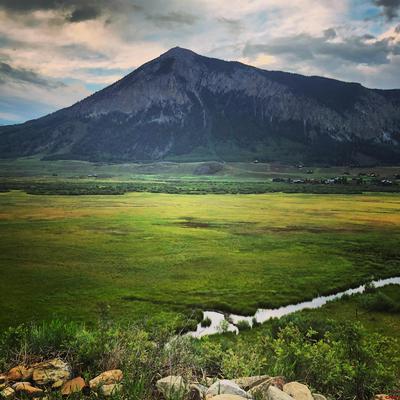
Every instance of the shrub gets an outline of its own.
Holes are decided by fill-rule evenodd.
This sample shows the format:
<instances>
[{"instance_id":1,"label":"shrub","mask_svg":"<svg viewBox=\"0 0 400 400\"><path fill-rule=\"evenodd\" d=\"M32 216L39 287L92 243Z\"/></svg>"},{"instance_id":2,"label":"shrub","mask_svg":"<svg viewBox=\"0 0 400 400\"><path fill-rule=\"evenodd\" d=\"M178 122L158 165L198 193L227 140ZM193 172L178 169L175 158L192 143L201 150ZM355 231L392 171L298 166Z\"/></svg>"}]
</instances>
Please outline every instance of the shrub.
<instances>
[{"instance_id":1,"label":"shrub","mask_svg":"<svg viewBox=\"0 0 400 400\"><path fill-rule=\"evenodd\" d=\"M203 327L207 327L211 326L212 322L210 318L208 317L204 318L201 322L201 326Z\"/></svg>"},{"instance_id":2,"label":"shrub","mask_svg":"<svg viewBox=\"0 0 400 400\"><path fill-rule=\"evenodd\" d=\"M371 293L365 295L360 298L360 303L362 307L370 311L386 312L399 313L400 311L400 304L396 303L396 301L382 292L379 291Z\"/></svg>"},{"instance_id":3,"label":"shrub","mask_svg":"<svg viewBox=\"0 0 400 400\"><path fill-rule=\"evenodd\" d=\"M236 325L240 332L241 331L249 330L252 328L247 320L240 320L242 321L238 321L238 323Z\"/></svg>"}]
</instances>

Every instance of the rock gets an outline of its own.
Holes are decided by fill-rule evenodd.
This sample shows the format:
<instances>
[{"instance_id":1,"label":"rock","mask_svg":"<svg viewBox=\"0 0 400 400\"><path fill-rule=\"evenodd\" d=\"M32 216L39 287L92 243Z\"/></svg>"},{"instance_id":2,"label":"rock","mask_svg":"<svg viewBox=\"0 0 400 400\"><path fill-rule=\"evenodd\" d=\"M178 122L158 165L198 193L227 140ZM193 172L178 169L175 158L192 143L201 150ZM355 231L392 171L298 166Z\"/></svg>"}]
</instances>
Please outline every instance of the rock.
<instances>
[{"instance_id":1,"label":"rock","mask_svg":"<svg viewBox=\"0 0 400 400\"><path fill-rule=\"evenodd\" d=\"M312 395L311 392L307 386L298 382L292 382L285 384L283 387L283 391L292 397L296 400L314 400Z\"/></svg>"},{"instance_id":2,"label":"rock","mask_svg":"<svg viewBox=\"0 0 400 400\"><path fill-rule=\"evenodd\" d=\"M276 387L272 385L270 385L267 390L266 397L267 400L293 400L293 398L283 391Z\"/></svg>"},{"instance_id":3,"label":"rock","mask_svg":"<svg viewBox=\"0 0 400 400\"><path fill-rule=\"evenodd\" d=\"M113 370L109 370L102 373L88 382L91 389L95 389L99 387L104 385L108 385L118 383L123 379L123 374L121 370L117 369Z\"/></svg>"},{"instance_id":4,"label":"rock","mask_svg":"<svg viewBox=\"0 0 400 400\"><path fill-rule=\"evenodd\" d=\"M258 385L271 378L270 376L266 375L262 375L260 376L241 377L231 380L234 382L238 385L243 389L247 391Z\"/></svg>"},{"instance_id":5,"label":"rock","mask_svg":"<svg viewBox=\"0 0 400 400\"><path fill-rule=\"evenodd\" d=\"M0 391L0 398L6 399L10 399L14 397L15 393L15 391L14 389L10 387L7 387Z\"/></svg>"},{"instance_id":6,"label":"rock","mask_svg":"<svg viewBox=\"0 0 400 400\"><path fill-rule=\"evenodd\" d=\"M80 392L85 388L86 384L86 383L82 377L78 377L73 379L66 382L62 385L61 392L62 395L67 396L73 393Z\"/></svg>"},{"instance_id":7,"label":"rock","mask_svg":"<svg viewBox=\"0 0 400 400\"><path fill-rule=\"evenodd\" d=\"M33 386L30 382L18 382L13 385L13 389L18 393L23 393L31 397L37 398L38 397L42 397L44 396L44 392L43 390Z\"/></svg>"},{"instance_id":8,"label":"rock","mask_svg":"<svg viewBox=\"0 0 400 400\"><path fill-rule=\"evenodd\" d=\"M64 382L68 380L71 374L69 365L60 359L56 358L51 360L33 365L33 371L32 378L35 383L39 385L53 384L58 381Z\"/></svg>"},{"instance_id":9,"label":"rock","mask_svg":"<svg viewBox=\"0 0 400 400\"><path fill-rule=\"evenodd\" d=\"M121 392L122 388L123 388L122 384L118 383L114 384L109 384L103 385L99 387L99 393L103 395L104 397L108 397L116 394L120 392Z\"/></svg>"},{"instance_id":10,"label":"rock","mask_svg":"<svg viewBox=\"0 0 400 400\"><path fill-rule=\"evenodd\" d=\"M7 380L12 381L22 381L20 380L26 381L31 379L32 377L32 372L33 372L32 368L27 368L22 365L20 365L13 368L8 372L7 376Z\"/></svg>"},{"instance_id":11,"label":"rock","mask_svg":"<svg viewBox=\"0 0 400 400\"><path fill-rule=\"evenodd\" d=\"M312 393L313 399L316 400L326 400L328 399L324 396L320 394L314 393ZM388 400L385 398L381 399L375 399L378 400Z\"/></svg>"},{"instance_id":12,"label":"rock","mask_svg":"<svg viewBox=\"0 0 400 400\"><path fill-rule=\"evenodd\" d=\"M2 384L6 382L7 380L7 375L3 374L0 374L0 384Z\"/></svg>"},{"instance_id":13,"label":"rock","mask_svg":"<svg viewBox=\"0 0 400 400\"><path fill-rule=\"evenodd\" d=\"M182 377L178 376L171 375L161 379L157 381L156 385L158 390L163 394L165 398L169 399L168 398L180 396L186 393L187 389L186 383Z\"/></svg>"},{"instance_id":14,"label":"rock","mask_svg":"<svg viewBox=\"0 0 400 400\"><path fill-rule=\"evenodd\" d=\"M198 383L192 383L190 386L189 400L205 400L207 389L208 391L208 387L205 386Z\"/></svg>"},{"instance_id":15,"label":"rock","mask_svg":"<svg viewBox=\"0 0 400 400\"><path fill-rule=\"evenodd\" d=\"M276 387L282 390L285 383L284 378L282 377L269 377L271 378L265 380L256 386L255 386L248 391L248 393L252 396L260 397L264 399L268 398L267 397L267 392L269 387L272 386Z\"/></svg>"},{"instance_id":16,"label":"rock","mask_svg":"<svg viewBox=\"0 0 400 400\"><path fill-rule=\"evenodd\" d=\"M212 397L213 400L245 400L245 398L237 395L229 394L222 394Z\"/></svg>"},{"instance_id":17,"label":"rock","mask_svg":"<svg viewBox=\"0 0 400 400\"><path fill-rule=\"evenodd\" d=\"M245 398L251 397L239 385L232 381L228 380L218 380L210 386L206 393L206 398L208 399L215 396L222 394L227 394L236 395Z\"/></svg>"},{"instance_id":18,"label":"rock","mask_svg":"<svg viewBox=\"0 0 400 400\"><path fill-rule=\"evenodd\" d=\"M390 398L391 397L385 394L378 394L374 396L374 400L389 400ZM319 400L318 398L317 400Z\"/></svg>"}]
</instances>

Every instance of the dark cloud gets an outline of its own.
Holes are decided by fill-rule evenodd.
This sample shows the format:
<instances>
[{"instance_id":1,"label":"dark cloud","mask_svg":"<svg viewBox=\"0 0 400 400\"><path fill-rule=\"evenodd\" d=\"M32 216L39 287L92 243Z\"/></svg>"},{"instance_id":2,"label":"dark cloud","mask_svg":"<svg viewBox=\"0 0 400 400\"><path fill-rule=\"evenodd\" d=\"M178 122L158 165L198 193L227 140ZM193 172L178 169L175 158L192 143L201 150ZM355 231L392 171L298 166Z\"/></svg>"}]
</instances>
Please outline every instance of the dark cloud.
<instances>
[{"instance_id":1,"label":"dark cloud","mask_svg":"<svg viewBox=\"0 0 400 400\"><path fill-rule=\"evenodd\" d=\"M339 42L333 42L325 35L321 37L316 37L306 34L300 34L295 36L277 38L267 44L246 44L242 54L246 57L251 57L261 53L266 53L272 55L280 55L285 57L289 60L299 61L304 60L308 61L322 57L326 58L339 59L346 63L374 65L381 65L390 63L390 54L398 54L400 50L400 46L393 44L390 39L386 39L370 42L371 36L350 36Z\"/></svg>"},{"instance_id":2,"label":"dark cloud","mask_svg":"<svg viewBox=\"0 0 400 400\"><path fill-rule=\"evenodd\" d=\"M85 7L77 8L75 8L67 19L71 22L77 22L94 19L101 15L101 14L100 10L89 6Z\"/></svg>"},{"instance_id":3,"label":"dark cloud","mask_svg":"<svg viewBox=\"0 0 400 400\"><path fill-rule=\"evenodd\" d=\"M173 11L166 14L147 14L146 19L151 21L158 25L164 26L172 28L178 25L192 25L198 20L197 16L191 14L180 12Z\"/></svg>"},{"instance_id":4,"label":"dark cloud","mask_svg":"<svg viewBox=\"0 0 400 400\"><path fill-rule=\"evenodd\" d=\"M243 31L243 25L242 21L235 19L231 19L223 17L221 17L217 19L218 22L222 24L233 34L237 34Z\"/></svg>"},{"instance_id":5,"label":"dark cloud","mask_svg":"<svg viewBox=\"0 0 400 400\"><path fill-rule=\"evenodd\" d=\"M325 38L328 39L334 39L337 35L336 30L333 28L329 28L323 31L323 33Z\"/></svg>"},{"instance_id":6,"label":"dark cloud","mask_svg":"<svg viewBox=\"0 0 400 400\"><path fill-rule=\"evenodd\" d=\"M14 14L27 14L34 11L41 10L53 10L60 13L68 22L77 22L94 19L102 15L103 11L109 8L109 4L104 0L16 0L0 0L0 8Z\"/></svg>"},{"instance_id":7,"label":"dark cloud","mask_svg":"<svg viewBox=\"0 0 400 400\"><path fill-rule=\"evenodd\" d=\"M35 72L31 70L20 68L16 68L5 62L0 62L0 83L6 83L11 81L19 83L28 83L49 88L55 88L65 86L65 84L61 82L57 82L46 78Z\"/></svg>"},{"instance_id":8,"label":"dark cloud","mask_svg":"<svg viewBox=\"0 0 400 400\"><path fill-rule=\"evenodd\" d=\"M373 0L374 4L379 7L382 8L382 15L384 15L388 21L390 21L399 16L400 4L400 0Z\"/></svg>"}]
</instances>

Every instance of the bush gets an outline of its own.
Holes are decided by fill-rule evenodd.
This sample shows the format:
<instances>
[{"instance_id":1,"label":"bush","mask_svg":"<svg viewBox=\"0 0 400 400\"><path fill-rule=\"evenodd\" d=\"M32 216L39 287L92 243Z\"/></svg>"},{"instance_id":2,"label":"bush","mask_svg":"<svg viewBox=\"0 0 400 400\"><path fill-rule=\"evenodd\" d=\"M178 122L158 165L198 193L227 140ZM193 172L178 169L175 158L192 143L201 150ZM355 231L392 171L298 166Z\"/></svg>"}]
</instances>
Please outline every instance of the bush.
<instances>
[{"instance_id":1,"label":"bush","mask_svg":"<svg viewBox=\"0 0 400 400\"><path fill-rule=\"evenodd\" d=\"M204 318L201 322L201 326L203 327L207 327L211 326L212 322L210 318L208 317Z\"/></svg>"},{"instance_id":2,"label":"bush","mask_svg":"<svg viewBox=\"0 0 400 400\"><path fill-rule=\"evenodd\" d=\"M365 295L360 298L360 303L362 307L370 311L398 313L400 312L400 304L393 299L382 292L379 291L371 293Z\"/></svg>"},{"instance_id":3,"label":"bush","mask_svg":"<svg viewBox=\"0 0 400 400\"><path fill-rule=\"evenodd\" d=\"M240 320L242 321L238 321L238 323L236 325L240 332L241 331L249 330L252 328L247 320Z\"/></svg>"}]
</instances>

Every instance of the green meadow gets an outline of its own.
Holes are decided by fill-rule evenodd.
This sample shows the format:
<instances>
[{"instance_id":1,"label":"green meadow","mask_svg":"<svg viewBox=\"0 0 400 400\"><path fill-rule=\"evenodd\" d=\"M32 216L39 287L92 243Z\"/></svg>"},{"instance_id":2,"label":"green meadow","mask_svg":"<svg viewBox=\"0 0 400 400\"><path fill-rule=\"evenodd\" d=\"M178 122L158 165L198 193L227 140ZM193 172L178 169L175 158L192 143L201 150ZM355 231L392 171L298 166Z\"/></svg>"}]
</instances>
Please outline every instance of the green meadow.
<instances>
[{"instance_id":1,"label":"green meadow","mask_svg":"<svg viewBox=\"0 0 400 400\"><path fill-rule=\"evenodd\" d=\"M55 318L65 318L84 321L94 321L103 305L109 305L112 317L119 320L183 321L196 314L196 310L219 310L247 314L253 313L258 307L277 307L355 286L368 280L399 275L400 251L400 193L331 194L327 195L294 193L200 195L153 193L126 193L122 195L72 196L62 195L31 195L21 191L0 193L0 283L0 327Z\"/></svg>"}]
</instances>

